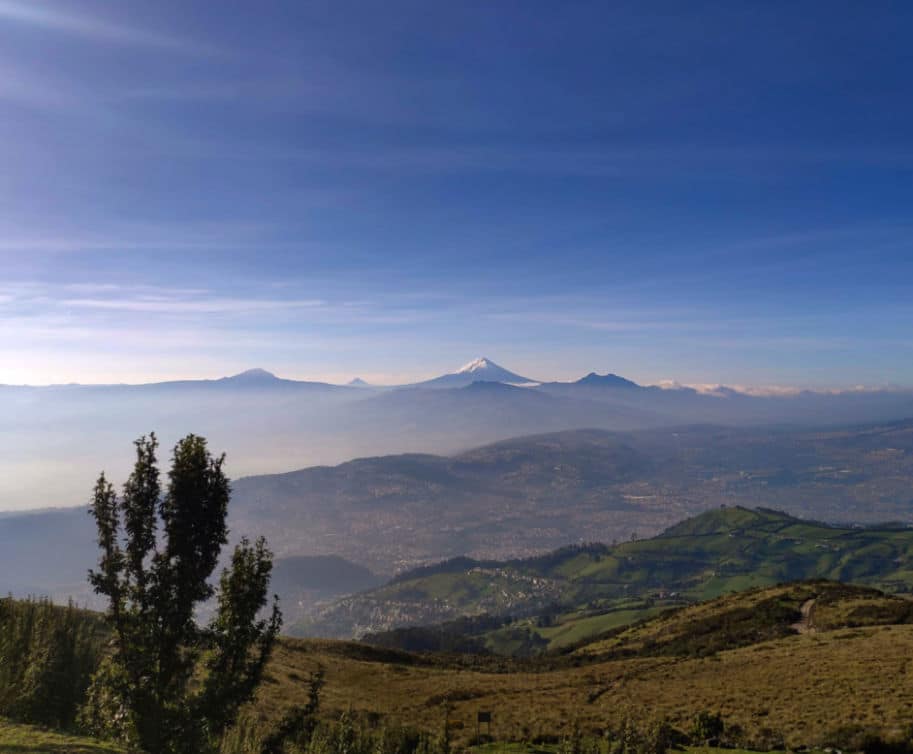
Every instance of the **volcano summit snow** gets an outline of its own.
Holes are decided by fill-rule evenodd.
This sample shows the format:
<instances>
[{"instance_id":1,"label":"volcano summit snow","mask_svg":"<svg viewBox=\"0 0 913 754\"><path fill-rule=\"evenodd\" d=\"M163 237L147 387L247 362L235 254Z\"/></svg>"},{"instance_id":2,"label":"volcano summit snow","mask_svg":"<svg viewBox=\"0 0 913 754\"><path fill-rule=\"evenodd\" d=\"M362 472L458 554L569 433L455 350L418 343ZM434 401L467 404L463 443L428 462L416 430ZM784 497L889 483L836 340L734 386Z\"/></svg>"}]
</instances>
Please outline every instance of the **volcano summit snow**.
<instances>
[{"instance_id":1,"label":"volcano summit snow","mask_svg":"<svg viewBox=\"0 0 913 754\"><path fill-rule=\"evenodd\" d=\"M467 386L475 382L495 382L520 385L524 384L537 383L538 381L513 373L485 357L480 357L466 364L456 372L447 374L418 384L417 387L445 388L462 387Z\"/></svg>"}]
</instances>

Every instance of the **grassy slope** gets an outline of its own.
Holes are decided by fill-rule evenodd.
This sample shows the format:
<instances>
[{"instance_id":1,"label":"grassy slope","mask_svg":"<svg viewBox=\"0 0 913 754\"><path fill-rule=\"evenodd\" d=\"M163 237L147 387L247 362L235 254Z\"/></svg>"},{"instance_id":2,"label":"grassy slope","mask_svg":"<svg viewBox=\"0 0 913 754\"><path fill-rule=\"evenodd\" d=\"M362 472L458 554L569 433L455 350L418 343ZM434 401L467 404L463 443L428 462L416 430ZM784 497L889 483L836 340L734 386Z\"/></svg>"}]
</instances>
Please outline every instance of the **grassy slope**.
<instances>
[{"instance_id":1,"label":"grassy slope","mask_svg":"<svg viewBox=\"0 0 913 754\"><path fill-rule=\"evenodd\" d=\"M449 718L464 721L466 736L479 709L494 713L493 733L501 739L527 739L539 733L567 734L576 720L584 730L601 728L629 716L640 719L665 718L684 728L699 710L720 710L726 719L756 736L766 729L781 733L789 745L830 743L830 734L841 726L859 724L890 734L902 728L913 715L913 625L895 625L825 628L879 621L909 607L909 602L836 585L804 584L734 596L649 621L629 631L624 641L642 654L604 659L574 655L553 659L554 669L535 672L530 664L500 659L502 672L494 672L491 660L448 665L442 659L419 658L341 642L286 640L278 650L260 700L259 711L272 716L304 697L308 673L322 666L326 672L324 712L333 715L347 709L389 716L402 723L437 731L441 722L443 698L449 698L455 708ZM792 622L801 603L817 594L821 605L815 619L823 624L819 632L797 635L783 622L782 631L742 635L746 645L728 650L663 655L658 636L671 640L690 631L712 651L713 635L705 636L708 616L728 614L772 599L792 607L777 619ZM676 646L686 652L694 648L688 642Z\"/></svg>"},{"instance_id":2,"label":"grassy slope","mask_svg":"<svg viewBox=\"0 0 913 754\"><path fill-rule=\"evenodd\" d=\"M474 746L468 750L474 754L554 754L560 751L560 744L534 744L514 742L493 742L485 744ZM682 751L688 754L757 754L749 750L736 748L728 748L724 749L704 746L688 746L675 751Z\"/></svg>"},{"instance_id":3,"label":"grassy slope","mask_svg":"<svg viewBox=\"0 0 913 754\"><path fill-rule=\"evenodd\" d=\"M87 738L52 732L30 726L18 725L0 720L0 754L123 754L123 749ZM535 746L519 743L498 742L471 748L473 754L554 754L559 748L556 744ZM704 747L689 747L685 750L690 754L720 754L721 750ZM743 750L727 749L724 754L751 754Z\"/></svg>"},{"instance_id":4,"label":"grassy slope","mask_svg":"<svg viewBox=\"0 0 913 754\"><path fill-rule=\"evenodd\" d=\"M332 718L349 709L435 732L441 728L446 698L454 707L447 717L464 723L456 738L463 742L473 732L476 712L487 709L494 713L493 735L503 740L528 740L540 734L561 736L578 724L585 733L616 725L627 715L641 721L663 718L684 729L700 710L721 711L728 723L740 724L750 736L762 739L765 728L783 735L788 745L833 743L831 733L843 725L867 725L887 735L897 732L913 715L913 678L909 659L913 654L913 602L861 588L826 582L805 582L744 593L666 613L552 657L521 662L509 659L410 655L354 643L284 639L279 643L254 707L246 713L259 721L277 720L289 707L306 701L309 675L321 667L326 674L322 713ZM117 747L0 721L0 753L63 754L113 754ZM791 627L811 599L815 599L814 632L797 635Z\"/></svg>"},{"instance_id":5,"label":"grassy slope","mask_svg":"<svg viewBox=\"0 0 913 754\"><path fill-rule=\"evenodd\" d=\"M726 718L752 732L767 727L783 733L790 744L827 743L827 734L845 724L859 723L892 732L906 724L913 713L913 680L908 667L913 650L913 626L852 629L780 639L703 658L660 657L619 660L541 673L490 673L339 658L313 645L302 651L285 645L278 653L271 672L276 682L264 688L262 709L275 710L303 697L307 686L298 678L322 664L327 670L325 705L328 712L338 713L348 708L385 714L405 723L437 731L441 720L441 701L446 695L455 701L451 718L462 720L469 726L479 708L493 710L497 737L520 738L542 732L568 732L575 719L585 728L598 728L629 715L644 718L667 717L684 728L699 710L720 710Z\"/></svg>"},{"instance_id":6,"label":"grassy slope","mask_svg":"<svg viewBox=\"0 0 913 754\"><path fill-rule=\"evenodd\" d=\"M100 742L93 739L54 732L31 726L16 724L0 719L0 754L121 754L125 750L113 745Z\"/></svg>"},{"instance_id":7,"label":"grassy slope","mask_svg":"<svg viewBox=\"0 0 913 754\"><path fill-rule=\"evenodd\" d=\"M573 648L573 653L588 656L670 655L704 655L792 635L803 619L802 606L815 604L807 626L817 631L828 631L840 628L913 623L913 602L868 588L825 581L804 581L733 594L675 610L668 610L651 620L610 631L603 635L586 639Z\"/></svg>"}]
</instances>

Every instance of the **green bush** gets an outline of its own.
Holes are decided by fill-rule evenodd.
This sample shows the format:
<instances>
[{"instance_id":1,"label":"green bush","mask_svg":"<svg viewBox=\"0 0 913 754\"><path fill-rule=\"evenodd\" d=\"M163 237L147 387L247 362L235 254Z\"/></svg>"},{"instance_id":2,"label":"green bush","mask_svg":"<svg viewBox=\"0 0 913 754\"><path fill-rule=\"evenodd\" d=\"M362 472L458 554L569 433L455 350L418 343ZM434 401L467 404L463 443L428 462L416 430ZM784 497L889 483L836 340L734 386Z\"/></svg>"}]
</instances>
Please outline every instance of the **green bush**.
<instances>
[{"instance_id":1,"label":"green bush","mask_svg":"<svg viewBox=\"0 0 913 754\"><path fill-rule=\"evenodd\" d=\"M705 743L710 741L719 740L723 735L725 727L724 722L720 713L711 713L708 711L701 711L694 719L690 734L692 741L696 743Z\"/></svg>"}]
</instances>

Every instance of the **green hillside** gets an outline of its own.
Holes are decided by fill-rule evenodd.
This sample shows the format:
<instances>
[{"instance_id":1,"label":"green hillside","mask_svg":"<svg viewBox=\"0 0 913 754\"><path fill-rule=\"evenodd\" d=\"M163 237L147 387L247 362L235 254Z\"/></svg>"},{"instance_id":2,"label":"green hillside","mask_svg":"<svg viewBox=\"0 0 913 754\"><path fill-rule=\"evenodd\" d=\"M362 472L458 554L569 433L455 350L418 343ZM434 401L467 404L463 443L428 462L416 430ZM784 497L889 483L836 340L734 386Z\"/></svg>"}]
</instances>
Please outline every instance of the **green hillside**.
<instances>
[{"instance_id":1,"label":"green hillside","mask_svg":"<svg viewBox=\"0 0 913 754\"><path fill-rule=\"evenodd\" d=\"M58 732L28 725L17 724L0 718L0 754L123 754L124 749L114 744L83 736Z\"/></svg>"},{"instance_id":2,"label":"green hillside","mask_svg":"<svg viewBox=\"0 0 913 754\"><path fill-rule=\"evenodd\" d=\"M401 626L439 624L462 616L485 614L516 619L507 628L488 634L488 648L509 652L516 641L528 649L528 638L539 648L558 648L671 607L680 606L734 592L796 580L827 579L876 587L891 593L905 593L913 587L913 529L901 526L843 527L802 520L777 511L734 507L712 510L670 528L657 537L608 546L596 545L564 548L542 557L498 563L462 559L408 573L379 588L337 601L312 622L297 626L299 633L342 637L390 630Z\"/></svg>"}]
</instances>

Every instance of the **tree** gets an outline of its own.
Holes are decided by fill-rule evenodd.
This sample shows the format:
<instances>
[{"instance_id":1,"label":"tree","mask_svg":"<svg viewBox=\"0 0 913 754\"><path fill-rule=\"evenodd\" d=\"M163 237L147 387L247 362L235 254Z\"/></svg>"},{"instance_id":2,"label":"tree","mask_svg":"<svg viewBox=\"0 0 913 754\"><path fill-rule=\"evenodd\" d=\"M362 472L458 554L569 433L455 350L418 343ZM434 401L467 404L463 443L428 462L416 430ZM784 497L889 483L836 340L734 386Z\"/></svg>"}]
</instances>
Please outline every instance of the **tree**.
<instances>
[{"instance_id":1,"label":"tree","mask_svg":"<svg viewBox=\"0 0 913 754\"><path fill-rule=\"evenodd\" d=\"M190 434L175 445L167 487L163 496L156 456L158 441L153 433L136 441L136 463L119 499L103 473L96 484L91 512L96 522L101 553L98 570L89 572L91 585L108 600L107 618L113 629L113 653L96 675L84 719L94 727L117 732L150 754L184 754L215 751L225 730L233 724L241 705L253 696L282 623L276 596L268 619L259 617L265 607L273 557L261 537L254 545L242 538L220 578L216 611L206 627L194 620L197 607L217 594L210 581L228 536L226 518L231 486L223 471L224 455L213 459L204 438Z\"/></svg>"}]
</instances>

